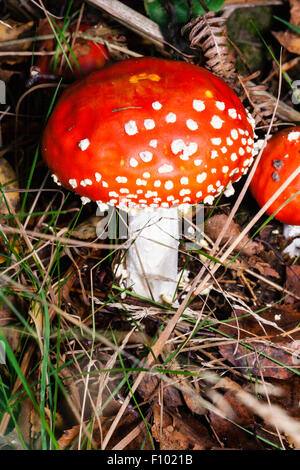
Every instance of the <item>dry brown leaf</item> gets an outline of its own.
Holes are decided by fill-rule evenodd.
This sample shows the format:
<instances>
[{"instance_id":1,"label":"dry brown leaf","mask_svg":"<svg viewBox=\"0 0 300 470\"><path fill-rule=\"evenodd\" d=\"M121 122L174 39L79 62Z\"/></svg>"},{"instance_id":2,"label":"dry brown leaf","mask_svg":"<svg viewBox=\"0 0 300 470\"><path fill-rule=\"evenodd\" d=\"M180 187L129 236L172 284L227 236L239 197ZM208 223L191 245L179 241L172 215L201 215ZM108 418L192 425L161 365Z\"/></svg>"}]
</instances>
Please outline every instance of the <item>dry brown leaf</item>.
<instances>
[{"instance_id":1,"label":"dry brown leaf","mask_svg":"<svg viewBox=\"0 0 300 470\"><path fill-rule=\"evenodd\" d=\"M107 451L114 447L138 425L141 421L139 414L128 409L124 414L107 446ZM101 443L109 430L114 418L115 417L107 417L101 416L99 417L101 424L101 433L96 422L93 433L94 446L97 449L101 449ZM79 433L80 425L76 425L70 429L65 431L58 441L61 449L66 449L72 446L77 446L77 440ZM146 437L144 450L150 450L151 448L150 440L146 436L146 431L144 425L140 433L124 448L127 450L140 450ZM86 421L84 425L88 426L88 421Z\"/></svg>"},{"instance_id":2,"label":"dry brown leaf","mask_svg":"<svg viewBox=\"0 0 300 470\"><path fill-rule=\"evenodd\" d=\"M157 402L159 399L160 384L160 380L158 376L150 374L146 374L137 389L138 393L140 394L144 401L153 402ZM164 405L170 408L176 408L183 405L183 402L179 392L176 388L166 384L163 384L163 399Z\"/></svg>"},{"instance_id":3,"label":"dry brown leaf","mask_svg":"<svg viewBox=\"0 0 300 470\"><path fill-rule=\"evenodd\" d=\"M162 420L161 417L161 407L157 404L153 406L154 418L154 423L152 427L152 434L155 440L160 443L160 450L203 450L215 447L214 441L212 440L206 427L191 415L184 415L180 417L171 413L164 409Z\"/></svg>"},{"instance_id":4,"label":"dry brown leaf","mask_svg":"<svg viewBox=\"0 0 300 470\"><path fill-rule=\"evenodd\" d=\"M282 46L286 48L289 52L300 55L300 35L298 34L291 33L288 31L284 32L273 32L273 34Z\"/></svg>"},{"instance_id":5,"label":"dry brown leaf","mask_svg":"<svg viewBox=\"0 0 300 470\"><path fill-rule=\"evenodd\" d=\"M72 229L72 236L81 240L85 240L92 239L97 237L97 232L102 232L105 228L107 221L105 217L92 216L88 218L74 229Z\"/></svg>"},{"instance_id":6,"label":"dry brown leaf","mask_svg":"<svg viewBox=\"0 0 300 470\"><path fill-rule=\"evenodd\" d=\"M296 33L293 33L291 29L289 29L285 32L273 32L273 34L283 47L285 47L290 53L300 54L300 35ZM290 0L290 23L300 28L300 7L299 0Z\"/></svg>"},{"instance_id":7,"label":"dry brown leaf","mask_svg":"<svg viewBox=\"0 0 300 470\"><path fill-rule=\"evenodd\" d=\"M21 402L21 409L18 418L18 425L23 438L28 447L38 449L41 443L40 439L40 435L41 427L40 417L29 398L27 398Z\"/></svg>"},{"instance_id":8,"label":"dry brown leaf","mask_svg":"<svg viewBox=\"0 0 300 470\"><path fill-rule=\"evenodd\" d=\"M5 199L3 195L1 195L0 211L0 215L8 215L9 211L7 205L4 199L8 200L14 210L16 209L18 205L20 200L20 196L19 192L6 192L6 190L18 189L19 185L15 172L8 162L4 158L0 158L0 183L5 193Z\"/></svg>"},{"instance_id":9,"label":"dry brown leaf","mask_svg":"<svg viewBox=\"0 0 300 470\"><path fill-rule=\"evenodd\" d=\"M298 352L300 348L300 330L298 327L300 319L300 312L285 305L271 308L259 314L263 321L259 323L257 319L252 315L238 320L238 328L237 330L235 318L231 323L223 324L219 327L220 331L227 334L236 339L233 343L224 344L219 346L219 350L222 355L226 359L244 374L251 372L251 374L260 376L260 372L266 377L271 377L284 380L292 376L294 372L264 356L268 356L285 365L292 368L297 367L299 363ZM249 345L255 350L254 351L236 342L238 340ZM245 311L235 310L236 316L241 316L245 314ZM284 336L283 332L289 333ZM272 323L278 326L276 327L271 324Z\"/></svg>"},{"instance_id":10,"label":"dry brown leaf","mask_svg":"<svg viewBox=\"0 0 300 470\"><path fill-rule=\"evenodd\" d=\"M271 267L269 263L262 261L262 259L257 256L253 256L248 259L249 266L250 265L252 270L255 269L262 275L266 277L272 277L280 280L280 276L278 272L272 267Z\"/></svg>"},{"instance_id":11,"label":"dry brown leaf","mask_svg":"<svg viewBox=\"0 0 300 470\"><path fill-rule=\"evenodd\" d=\"M14 321L16 317L15 316L11 309L7 304L5 301L1 300L0 303L0 327L2 327L8 325ZM15 297L12 295L7 295L6 298L9 302L15 304Z\"/></svg>"},{"instance_id":12,"label":"dry brown leaf","mask_svg":"<svg viewBox=\"0 0 300 470\"><path fill-rule=\"evenodd\" d=\"M223 397L228 406L229 403L233 415L228 416L229 420L213 412L209 412L210 423L214 431L225 447L244 450L253 450L258 448L258 444L254 438L246 432L242 431L239 426L248 429L254 427L254 417L232 392L226 392Z\"/></svg>"},{"instance_id":13,"label":"dry brown leaf","mask_svg":"<svg viewBox=\"0 0 300 470\"><path fill-rule=\"evenodd\" d=\"M286 269L286 288L287 290L296 294L299 295L300 291L300 265L293 265L291 266L287 266ZM287 304L294 304L296 299L292 296L287 296L285 300L286 305Z\"/></svg>"},{"instance_id":14,"label":"dry brown leaf","mask_svg":"<svg viewBox=\"0 0 300 470\"><path fill-rule=\"evenodd\" d=\"M35 22L32 21L25 23L18 22L11 19L7 19L4 23L0 23L0 46L1 50L9 51L10 50L14 50L15 46L1 46L1 42L11 41L22 37L25 33L31 30ZM21 46L23 50L27 50L32 42L27 43L27 42Z\"/></svg>"},{"instance_id":15,"label":"dry brown leaf","mask_svg":"<svg viewBox=\"0 0 300 470\"><path fill-rule=\"evenodd\" d=\"M32 21L25 23L18 22L11 19L7 19L4 23L0 23L0 50L3 51L16 51L16 45L10 45L2 46L1 42L4 42L23 38L27 36L29 31L33 28L34 22ZM7 57L0 58L1 61L12 64L24 61L24 57L19 57L13 56L9 57L5 56ZM25 51L31 47L32 41L27 41L18 45L18 51Z\"/></svg>"},{"instance_id":16,"label":"dry brown leaf","mask_svg":"<svg viewBox=\"0 0 300 470\"><path fill-rule=\"evenodd\" d=\"M227 221L228 217L226 214L218 214L213 216L206 222L205 227L205 233L214 241L216 240L219 234ZM250 256L258 253L263 250L263 246L259 243L249 240L248 236L245 236L240 242L235 249L237 251L241 250L244 255ZM241 231L239 225L232 220L230 224L223 237L222 244L230 244L240 235Z\"/></svg>"}]
</instances>

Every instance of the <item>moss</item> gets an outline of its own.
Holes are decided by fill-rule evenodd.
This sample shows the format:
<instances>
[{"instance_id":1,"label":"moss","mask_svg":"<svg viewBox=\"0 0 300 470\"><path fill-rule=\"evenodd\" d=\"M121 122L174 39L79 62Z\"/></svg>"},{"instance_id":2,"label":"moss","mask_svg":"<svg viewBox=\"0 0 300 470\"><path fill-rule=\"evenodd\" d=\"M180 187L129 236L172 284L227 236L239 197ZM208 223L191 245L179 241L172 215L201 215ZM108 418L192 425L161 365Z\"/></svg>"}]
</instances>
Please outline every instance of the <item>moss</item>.
<instances>
[{"instance_id":1,"label":"moss","mask_svg":"<svg viewBox=\"0 0 300 470\"><path fill-rule=\"evenodd\" d=\"M227 29L229 38L235 43L243 55L244 63L242 59L238 59L237 64L237 69L242 73L247 73L250 69L250 72L263 68L266 60L266 54L265 47L261 41L256 29L263 33L271 29L272 17L272 11L271 7L257 7L255 8L246 8L236 10L229 18L227 22Z\"/></svg>"}]
</instances>

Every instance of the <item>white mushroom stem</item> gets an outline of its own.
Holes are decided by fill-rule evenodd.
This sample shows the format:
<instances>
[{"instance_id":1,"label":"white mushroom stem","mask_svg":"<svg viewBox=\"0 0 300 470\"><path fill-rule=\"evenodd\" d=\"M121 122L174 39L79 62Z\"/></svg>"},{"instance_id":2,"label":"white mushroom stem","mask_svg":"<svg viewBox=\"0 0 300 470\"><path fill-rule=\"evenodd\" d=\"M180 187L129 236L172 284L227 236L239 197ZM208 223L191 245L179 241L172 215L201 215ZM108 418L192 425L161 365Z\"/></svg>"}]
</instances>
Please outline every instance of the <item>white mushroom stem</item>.
<instances>
[{"instance_id":1,"label":"white mushroom stem","mask_svg":"<svg viewBox=\"0 0 300 470\"><path fill-rule=\"evenodd\" d=\"M299 236L300 234L300 225L290 225L284 224L283 229L283 234L286 239L294 238L294 240L284 249L283 253L287 254L292 258L300 255L300 240Z\"/></svg>"},{"instance_id":2,"label":"white mushroom stem","mask_svg":"<svg viewBox=\"0 0 300 470\"><path fill-rule=\"evenodd\" d=\"M149 208L141 208L129 213L128 219L129 227L129 236L133 242L128 250L126 258L126 267L129 274L127 281L127 286L132 288L134 292L144 297L151 298L159 303L164 299L170 299L171 302L177 286L179 231L178 212L178 208L159 208L155 209Z\"/></svg>"}]
</instances>

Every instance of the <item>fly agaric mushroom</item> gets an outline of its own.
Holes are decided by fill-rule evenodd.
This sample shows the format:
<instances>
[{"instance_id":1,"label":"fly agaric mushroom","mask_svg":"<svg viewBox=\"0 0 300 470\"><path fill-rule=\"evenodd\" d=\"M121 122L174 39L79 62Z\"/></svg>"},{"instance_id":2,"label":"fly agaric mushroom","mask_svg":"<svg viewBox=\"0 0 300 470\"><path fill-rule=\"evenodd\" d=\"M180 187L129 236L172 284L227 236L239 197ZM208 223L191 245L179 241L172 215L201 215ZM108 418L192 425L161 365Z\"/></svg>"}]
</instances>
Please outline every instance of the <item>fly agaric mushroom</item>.
<instances>
[{"instance_id":1,"label":"fly agaric mushroom","mask_svg":"<svg viewBox=\"0 0 300 470\"><path fill-rule=\"evenodd\" d=\"M299 167L299 174L287 187L268 209L267 212L270 216L283 204L300 190L300 126L285 129L273 135L268 142L264 150L257 168L251 182L250 187L252 194L260 206L263 206L273 195L279 188L282 183ZM277 212L275 218L287 225L284 226L284 233L287 238L297 235L297 229L293 226L300 226L300 193L295 198L291 199L284 207ZM293 250L288 252L293 256ZM300 227L298 227L298 233L300 233Z\"/></svg>"},{"instance_id":2,"label":"fly agaric mushroom","mask_svg":"<svg viewBox=\"0 0 300 470\"><path fill-rule=\"evenodd\" d=\"M187 63L154 58L124 60L94 73L72 85L64 92L50 117L43 136L42 149L46 162L63 186L74 190L83 197L83 203L88 200L135 209L129 216L129 232L137 239L128 250L126 261L129 278L128 283L138 294L160 300L162 295L172 298L177 284L178 244L178 206L189 205L202 201L210 205L229 183L237 180L245 173L252 162L253 142L253 121L232 89L221 79L204 69Z\"/></svg>"},{"instance_id":3,"label":"fly agaric mushroom","mask_svg":"<svg viewBox=\"0 0 300 470\"><path fill-rule=\"evenodd\" d=\"M109 59L110 57L110 53L105 45L96 43L94 41L77 38L75 44L72 49L72 51L78 62L80 69L75 64L71 55L69 55L69 59L73 67L73 73L67 65L62 75L67 78L75 78L80 79L82 75L86 75L96 70L103 68ZM43 55L38 57L36 64L42 73L57 72L59 67L53 70L51 56L47 55ZM52 51L55 43L53 38L42 42L41 50ZM42 27L41 34L45 34L52 31L48 23ZM90 25L82 24L79 27L79 31L83 32L92 28ZM76 29L74 25L70 25L69 29L72 33ZM59 24L60 28L63 24ZM58 64L60 66L60 60Z\"/></svg>"}]
</instances>

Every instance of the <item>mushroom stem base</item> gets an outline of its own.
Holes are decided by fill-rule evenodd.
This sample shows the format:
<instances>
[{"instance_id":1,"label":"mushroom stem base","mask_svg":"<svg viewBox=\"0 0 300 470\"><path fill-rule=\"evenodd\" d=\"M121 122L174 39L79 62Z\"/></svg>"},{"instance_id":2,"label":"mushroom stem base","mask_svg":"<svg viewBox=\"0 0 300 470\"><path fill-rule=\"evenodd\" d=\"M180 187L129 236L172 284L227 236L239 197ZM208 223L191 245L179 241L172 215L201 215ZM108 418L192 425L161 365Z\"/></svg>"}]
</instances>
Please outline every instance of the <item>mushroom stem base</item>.
<instances>
[{"instance_id":1,"label":"mushroom stem base","mask_svg":"<svg viewBox=\"0 0 300 470\"><path fill-rule=\"evenodd\" d=\"M144 297L151 298L158 302L168 298L171 302L177 287L179 233L178 212L177 208L172 208L168 209L162 208L155 209L149 208L138 209L135 214L129 214L129 233L130 237L133 241L127 253L126 260L126 267L129 274L127 281L127 286L132 288L134 292Z\"/></svg>"}]
</instances>

